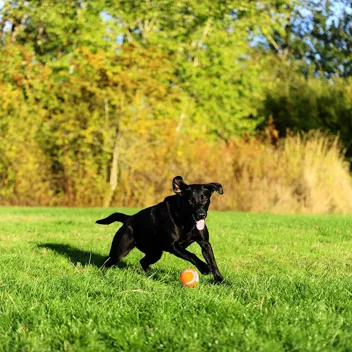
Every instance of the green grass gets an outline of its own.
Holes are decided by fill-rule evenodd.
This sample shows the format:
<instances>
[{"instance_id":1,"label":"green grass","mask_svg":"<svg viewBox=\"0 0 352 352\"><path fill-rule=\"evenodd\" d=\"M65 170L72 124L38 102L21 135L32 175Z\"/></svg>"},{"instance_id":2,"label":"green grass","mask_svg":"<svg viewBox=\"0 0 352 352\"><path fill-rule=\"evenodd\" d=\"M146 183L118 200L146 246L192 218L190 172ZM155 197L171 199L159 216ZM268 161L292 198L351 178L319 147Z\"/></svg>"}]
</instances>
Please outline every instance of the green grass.
<instances>
[{"instance_id":1,"label":"green grass","mask_svg":"<svg viewBox=\"0 0 352 352\"><path fill-rule=\"evenodd\" d=\"M149 277L141 271L139 261L142 255L137 249L131 252L122 266L103 273L99 269L108 251L118 224L103 226L93 224L96 219L110 214L111 210L94 209L0 208L0 351L109 351L113 350L142 351L168 350L173 351L352 351L352 216L307 216L265 215L225 212L211 212L207 222L218 265L226 281L224 285L214 285L211 277L201 275L199 285L192 289L183 287L177 277L182 270L193 266L167 253L153 268L153 274ZM190 249L200 255L198 245L192 245Z\"/></svg>"}]
</instances>

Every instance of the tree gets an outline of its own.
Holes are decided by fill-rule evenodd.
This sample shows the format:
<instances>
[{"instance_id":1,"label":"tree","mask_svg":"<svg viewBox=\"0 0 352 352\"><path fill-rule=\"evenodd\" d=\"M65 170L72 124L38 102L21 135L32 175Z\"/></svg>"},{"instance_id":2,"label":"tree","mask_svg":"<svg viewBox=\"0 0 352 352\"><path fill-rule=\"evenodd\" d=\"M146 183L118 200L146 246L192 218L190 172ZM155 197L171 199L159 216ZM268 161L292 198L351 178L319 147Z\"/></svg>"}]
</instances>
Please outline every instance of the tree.
<instances>
[{"instance_id":1,"label":"tree","mask_svg":"<svg viewBox=\"0 0 352 352\"><path fill-rule=\"evenodd\" d=\"M349 0L342 0L334 1L300 0L292 4L288 3L284 5L286 11L280 12L277 4L272 8L268 6L267 11L272 12L278 16L286 16L283 27L279 28L271 27L269 33L263 31L262 41L259 41L260 46L265 50L269 50L283 59L293 62L300 63L300 69L306 76L312 74L328 77L334 76L345 77L352 75L352 66L350 58L350 54L352 47L352 7Z\"/></svg>"},{"instance_id":2,"label":"tree","mask_svg":"<svg viewBox=\"0 0 352 352\"><path fill-rule=\"evenodd\" d=\"M170 0L158 1L113 1L106 10L111 20L123 28L122 42L134 42L146 48L156 46L175 59L173 68L177 81L171 83L177 85L191 98L191 102L180 115L180 125L190 128L196 124L195 134L213 134L214 138L220 138L226 141L231 138L244 132L253 132L261 119L256 108L262 97L262 92L265 85L265 73L261 69L264 58L251 44L250 39L258 33L260 29L280 26L282 19L278 16L275 24L268 13L263 13L261 4L256 2L244 3L238 0L226 1L204 1L200 2L185 0L175 2Z\"/></svg>"}]
</instances>

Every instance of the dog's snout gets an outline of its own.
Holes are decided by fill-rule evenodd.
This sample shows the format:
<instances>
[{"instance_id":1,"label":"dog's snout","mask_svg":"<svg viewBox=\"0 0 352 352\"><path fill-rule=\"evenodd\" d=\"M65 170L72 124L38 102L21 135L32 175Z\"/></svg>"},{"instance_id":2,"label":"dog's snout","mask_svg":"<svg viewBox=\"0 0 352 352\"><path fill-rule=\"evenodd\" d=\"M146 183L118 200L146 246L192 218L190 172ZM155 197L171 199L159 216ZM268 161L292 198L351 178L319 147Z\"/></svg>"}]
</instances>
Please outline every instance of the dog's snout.
<instances>
[{"instance_id":1,"label":"dog's snout","mask_svg":"<svg viewBox=\"0 0 352 352\"><path fill-rule=\"evenodd\" d=\"M197 219L204 219L206 217L206 213L203 209L199 209L196 211L196 215Z\"/></svg>"}]
</instances>

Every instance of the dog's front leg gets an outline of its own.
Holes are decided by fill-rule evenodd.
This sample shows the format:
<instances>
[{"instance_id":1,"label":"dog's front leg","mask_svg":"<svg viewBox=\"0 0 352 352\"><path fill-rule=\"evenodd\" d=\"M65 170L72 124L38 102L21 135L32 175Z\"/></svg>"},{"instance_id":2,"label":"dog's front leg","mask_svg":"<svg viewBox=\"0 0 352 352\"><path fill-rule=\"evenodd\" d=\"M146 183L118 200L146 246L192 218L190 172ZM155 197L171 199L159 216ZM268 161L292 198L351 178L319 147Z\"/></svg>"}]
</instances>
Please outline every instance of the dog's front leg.
<instances>
[{"instance_id":1,"label":"dog's front leg","mask_svg":"<svg viewBox=\"0 0 352 352\"><path fill-rule=\"evenodd\" d=\"M199 271L203 274L210 274L211 272L210 266L201 260L194 254L181 247L180 245L176 244L175 244L170 248L169 252L177 256L178 257L190 262L197 267Z\"/></svg>"},{"instance_id":2,"label":"dog's front leg","mask_svg":"<svg viewBox=\"0 0 352 352\"><path fill-rule=\"evenodd\" d=\"M222 282L223 278L217 266L213 252L211 244L207 241L203 240L198 242L202 250L203 255L207 263L210 267L214 276L214 280L217 282Z\"/></svg>"}]
</instances>

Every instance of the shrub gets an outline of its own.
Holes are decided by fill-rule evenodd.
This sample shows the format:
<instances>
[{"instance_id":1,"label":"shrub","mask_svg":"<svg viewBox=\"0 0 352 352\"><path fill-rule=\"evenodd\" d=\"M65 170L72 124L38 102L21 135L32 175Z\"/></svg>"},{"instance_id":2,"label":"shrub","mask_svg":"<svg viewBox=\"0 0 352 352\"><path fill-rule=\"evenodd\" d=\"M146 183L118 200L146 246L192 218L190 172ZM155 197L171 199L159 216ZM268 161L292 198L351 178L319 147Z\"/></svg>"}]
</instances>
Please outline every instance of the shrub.
<instances>
[{"instance_id":1,"label":"shrub","mask_svg":"<svg viewBox=\"0 0 352 352\"><path fill-rule=\"evenodd\" d=\"M223 196L214 198L212 208L219 209L234 209L242 211L267 212L293 212L314 213L347 212L352 210L352 180L337 137L333 137L318 131L313 131L304 135L291 135L279 142L277 146L255 138L239 140L224 146L202 140L196 140L193 145L183 142L178 147L177 153L171 153L166 164L159 158L159 166L154 169L152 158L140 169L134 171L133 176L128 172L122 175L120 192L138 195L137 200L133 196L128 199L118 196L124 198L123 205L131 205L146 206L162 200L163 196L171 193L171 178L180 173L190 183L218 181L223 184L225 191ZM121 205L121 201L114 204ZM170 150L175 151L175 146Z\"/></svg>"}]
</instances>

